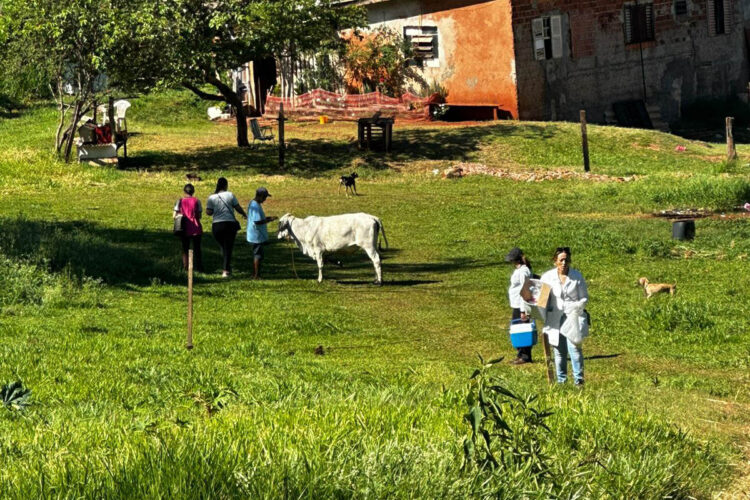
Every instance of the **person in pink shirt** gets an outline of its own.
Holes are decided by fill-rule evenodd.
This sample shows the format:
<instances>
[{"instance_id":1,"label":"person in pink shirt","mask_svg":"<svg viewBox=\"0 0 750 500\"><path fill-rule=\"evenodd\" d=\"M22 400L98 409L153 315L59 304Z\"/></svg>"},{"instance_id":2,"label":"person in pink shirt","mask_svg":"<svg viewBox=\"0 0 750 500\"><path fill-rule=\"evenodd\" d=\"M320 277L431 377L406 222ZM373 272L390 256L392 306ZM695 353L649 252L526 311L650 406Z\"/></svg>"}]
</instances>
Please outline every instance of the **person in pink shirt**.
<instances>
[{"instance_id":1,"label":"person in pink shirt","mask_svg":"<svg viewBox=\"0 0 750 500\"><path fill-rule=\"evenodd\" d=\"M193 196L195 191L194 186L189 183L184 186L184 196L175 203L174 210L174 217L181 213L184 218L184 231L181 236L183 269L188 270L188 252L192 241L194 254L194 268L199 272L203 272L202 254L201 249L202 226L200 221L202 216L202 206L200 200Z\"/></svg>"}]
</instances>

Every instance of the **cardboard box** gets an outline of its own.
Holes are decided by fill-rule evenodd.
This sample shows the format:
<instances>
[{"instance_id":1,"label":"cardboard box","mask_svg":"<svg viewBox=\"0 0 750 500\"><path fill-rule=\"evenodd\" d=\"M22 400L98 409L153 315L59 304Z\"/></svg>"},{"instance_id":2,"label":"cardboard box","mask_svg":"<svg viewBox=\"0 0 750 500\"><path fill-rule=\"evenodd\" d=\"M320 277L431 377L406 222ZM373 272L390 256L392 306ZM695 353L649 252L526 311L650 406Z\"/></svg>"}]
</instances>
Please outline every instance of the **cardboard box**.
<instances>
[{"instance_id":1,"label":"cardboard box","mask_svg":"<svg viewBox=\"0 0 750 500\"><path fill-rule=\"evenodd\" d=\"M540 307L545 308L547 307L549 296L551 289L547 284L543 283L539 280L531 279L527 279L523 285L520 294L523 300L529 304Z\"/></svg>"},{"instance_id":2,"label":"cardboard box","mask_svg":"<svg viewBox=\"0 0 750 500\"><path fill-rule=\"evenodd\" d=\"M551 291L551 287L544 283L542 283L539 295L537 299L537 304L539 307L546 308L548 303L549 297Z\"/></svg>"}]
</instances>

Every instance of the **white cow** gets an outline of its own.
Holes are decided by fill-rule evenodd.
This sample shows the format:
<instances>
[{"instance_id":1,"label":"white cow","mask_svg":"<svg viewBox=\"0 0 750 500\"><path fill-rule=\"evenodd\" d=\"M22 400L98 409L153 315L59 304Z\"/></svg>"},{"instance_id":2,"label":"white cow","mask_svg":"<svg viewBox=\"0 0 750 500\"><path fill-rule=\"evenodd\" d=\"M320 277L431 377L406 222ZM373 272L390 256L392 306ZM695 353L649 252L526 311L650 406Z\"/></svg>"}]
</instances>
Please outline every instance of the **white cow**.
<instances>
[{"instance_id":1,"label":"white cow","mask_svg":"<svg viewBox=\"0 0 750 500\"><path fill-rule=\"evenodd\" d=\"M278 238L293 240L304 254L314 259L319 267L318 281L322 282L323 278L322 271L325 253L337 251L349 247L358 246L364 250L373 262L376 275L376 284L382 284L382 276L378 243L379 233L382 233L386 246L388 245L383 225L379 218L365 213L357 213L324 217L310 216L300 220L290 214L285 214L279 219Z\"/></svg>"}]
</instances>

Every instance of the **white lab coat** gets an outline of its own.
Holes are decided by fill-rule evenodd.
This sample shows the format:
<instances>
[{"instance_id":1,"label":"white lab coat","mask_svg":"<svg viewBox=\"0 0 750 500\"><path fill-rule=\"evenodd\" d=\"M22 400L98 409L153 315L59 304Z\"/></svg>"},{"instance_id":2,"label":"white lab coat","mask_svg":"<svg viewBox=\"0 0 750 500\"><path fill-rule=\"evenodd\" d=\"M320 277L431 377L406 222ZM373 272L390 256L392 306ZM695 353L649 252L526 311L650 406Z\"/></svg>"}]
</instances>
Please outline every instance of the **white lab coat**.
<instances>
[{"instance_id":1,"label":"white lab coat","mask_svg":"<svg viewBox=\"0 0 750 500\"><path fill-rule=\"evenodd\" d=\"M508 291L508 295L511 308L516 308L525 313L530 314L531 308L521 297L520 293L526 280L531 278L532 274L529 268L525 265L522 265L515 269L510 278L510 285Z\"/></svg>"},{"instance_id":2,"label":"white lab coat","mask_svg":"<svg viewBox=\"0 0 750 500\"><path fill-rule=\"evenodd\" d=\"M584 309L588 301L588 292L586 283L582 275L578 270L570 269L566 282L562 284L557 273L557 269L553 268L541 275L541 281L550 286L551 290L546 308L538 308L545 322L543 333L548 335L550 345L559 346L562 315L582 318L581 329L582 337L586 337L588 333L588 324L585 319Z\"/></svg>"}]
</instances>

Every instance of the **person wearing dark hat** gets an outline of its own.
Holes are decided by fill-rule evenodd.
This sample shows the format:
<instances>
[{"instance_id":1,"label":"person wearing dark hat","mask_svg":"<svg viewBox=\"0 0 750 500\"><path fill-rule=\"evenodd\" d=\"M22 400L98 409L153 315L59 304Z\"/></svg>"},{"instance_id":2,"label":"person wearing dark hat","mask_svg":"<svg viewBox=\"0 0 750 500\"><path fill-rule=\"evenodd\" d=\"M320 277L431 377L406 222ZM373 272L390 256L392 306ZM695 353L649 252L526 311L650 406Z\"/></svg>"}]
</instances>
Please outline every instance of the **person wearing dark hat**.
<instances>
[{"instance_id":1,"label":"person wearing dark hat","mask_svg":"<svg viewBox=\"0 0 750 500\"><path fill-rule=\"evenodd\" d=\"M259 279L260 273L261 262L264 256L264 247L268 241L267 223L277 219L274 217L266 217L261 205L271 196L265 187L259 187L256 191L255 198L249 203L247 211L248 215L247 234L247 241L252 244L254 260L254 279Z\"/></svg>"},{"instance_id":2,"label":"person wearing dark hat","mask_svg":"<svg viewBox=\"0 0 750 500\"><path fill-rule=\"evenodd\" d=\"M520 248L514 246L505 257L505 261L513 264L515 268L510 279L510 285L508 291L509 300L512 311L512 319L520 319L524 321L530 320L531 307L522 298L520 293L526 280L532 278L531 264ZM531 347L532 346L517 348L518 356L510 363L518 365L532 362Z\"/></svg>"}]
</instances>

